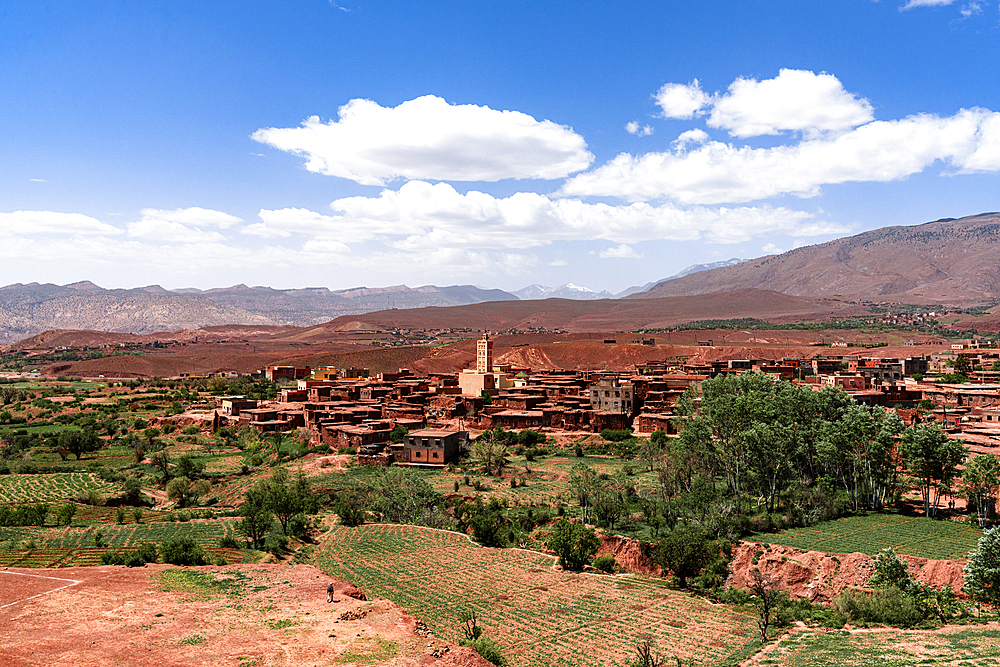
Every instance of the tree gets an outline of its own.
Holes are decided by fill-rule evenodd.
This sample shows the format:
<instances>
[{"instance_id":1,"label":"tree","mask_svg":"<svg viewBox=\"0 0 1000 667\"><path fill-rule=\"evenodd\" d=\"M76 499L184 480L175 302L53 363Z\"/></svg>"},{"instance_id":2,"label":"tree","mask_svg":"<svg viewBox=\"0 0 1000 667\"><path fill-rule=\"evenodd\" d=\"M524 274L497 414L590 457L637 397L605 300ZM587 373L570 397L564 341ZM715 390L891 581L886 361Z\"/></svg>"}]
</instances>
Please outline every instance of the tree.
<instances>
[{"instance_id":1,"label":"tree","mask_svg":"<svg viewBox=\"0 0 1000 667\"><path fill-rule=\"evenodd\" d=\"M588 523L590 507L597 494L603 490L603 486L596 472L585 464L579 463L574 465L569 474L569 484L576 494L582 509L582 520L584 524Z\"/></svg>"},{"instance_id":2,"label":"tree","mask_svg":"<svg viewBox=\"0 0 1000 667\"><path fill-rule=\"evenodd\" d=\"M687 588L687 579L696 575L704 566L711 555L715 543L709 539L708 533L703 527L683 524L676 528L663 538L655 550L653 558L658 565L665 570L669 570L677 577L679 586L683 588Z\"/></svg>"},{"instance_id":3,"label":"tree","mask_svg":"<svg viewBox=\"0 0 1000 667\"><path fill-rule=\"evenodd\" d=\"M1000 461L993 454L980 454L971 458L966 464L962 476L963 490L970 506L975 507L980 527L983 528L992 515L996 501L997 488L1000 487Z\"/></svg>"},{"instance_id":4,"label":"tree","mask_svg":"<svg viewBox=\"0 0 1000 667\"><path fill-rule=\"evenodd\" d=\"M965 583L962 589L978 602L1000 603L1000 526L985 530L983 535L979 540L976 550L969 554L969 560L964 569L964 575Z\"/></svg>"},{"instance_id":5,"label":"tree","mask_svg":"<svg viewBox=\"0 0 1000 667\"><path fill-rule=\"evenodd\" d=\"M266 493L264 489L258 487L248 491L245 496L245 501L241 509L243 518L237 522L235 527L238 532L249 540L254 548L260 548L273 523L273 515L268 508Z\"/></svg>"},{"instance_id":6,"label":"tree","mask_svg":"<svg viewBox=\"0 0 1000 667\"><path fill-rule=\"evenodd\" d=\"M149 458L152 465L161 472L163 485L166 485L170 478L170 459L166 450L161 450L153 453Z\"/></svg>"},{"instance_id":7,"label":"tree","mask_svg":"<svg viewBox=\"0 0 1000 667\"><path fill-rule=\"evenodd\" d=\"M70 430L61 432L57 441L59 447L63 448L74 454L78 461L82 454L95 451L99 448L101 443L100 439L93 431L87 430Z\"/></svg>"},{"instance_id":8,"label":"tree","mask_svg":"<svg viewBox=\"0 0 1000 667\"><path fill-rule=\"evenodd\" d=\"M279 482L273 482L266 486L267 508L279 519L284 535L289 534L287 529L289 519L303 511L303 503L299 496L284 484Z\"/></svg>"},{"instance_id":9,"label":"tree","mask_svg":"<svg viewBox=\"0 0 1000 667\"><path fill-rule=\"evenodd\" d=\"M186 507L189 503L210 492L211 488L211 484L206 480L193 481L189 478L185 476L174 477L166 486L168 499L176 500L178 507Z\"/></svg>"},{"instance_id":10,"label":"tree","mask_svg":"<svg viewBox=\"0 0 1000 667\"><path fill-rule=\"evenodd\" d=\"M159 550L164 563L179 565L196 566L205 564L205 555L201 546L191 537L178 536L167 540L160 545Z\"/></svg>"},{"instance_id":11,"label":"tree","mask_svg":"<svg viewBox=\"0 0 1000 667\"><path fill-rule=\"evenodd\" d=\"M750 589L757 599L756 603L758 610L758 627L762 642L767 642L767 636L773 614L779 598L779 591L775 588L773 578L769 575L762 574L758 568L754 568L751 574Z\"/></svg>"},{"instance_id":12,"label":"tree","mask_svg":"<svg viewBox=\"0 0 1000 667\"><path fill-rule=\"evenodd\" d=\"M547 547L556 553L560 560L560 565L567 570L582 570L584 566L597 551L600 546L600 541L594 530L581 524L573 523L561 517L557 522L553 531L547 543Z\"/></svg>"},{"instance_id":13,"label":"tree","mask_svg":"<svg viewBox=\"0 0 1000 667\"><path fill-rule=\"evenodd\" d=\"M500 477L504 468L509 464L508 453L508 445L502 433L502 429L498 428L493 431L486 431L475 440L473 451L473 456L479 463L487 474Z\"/></svg>"},{"instance_id":14,"label":"tree","mask_svg":"<svg viewBox=\"0 0 1000 667\"><path fill-rule=\"evenodd\" d=\"M900 441L899 449L910 473L919 485L927 517L936 514L936 506L941 494L942 489L947 489L959 473L958 466L964 462L969 449L960 441L950 439L936 424L917 424L909 427L904 432Z\"/></svg>"}]
</instances>

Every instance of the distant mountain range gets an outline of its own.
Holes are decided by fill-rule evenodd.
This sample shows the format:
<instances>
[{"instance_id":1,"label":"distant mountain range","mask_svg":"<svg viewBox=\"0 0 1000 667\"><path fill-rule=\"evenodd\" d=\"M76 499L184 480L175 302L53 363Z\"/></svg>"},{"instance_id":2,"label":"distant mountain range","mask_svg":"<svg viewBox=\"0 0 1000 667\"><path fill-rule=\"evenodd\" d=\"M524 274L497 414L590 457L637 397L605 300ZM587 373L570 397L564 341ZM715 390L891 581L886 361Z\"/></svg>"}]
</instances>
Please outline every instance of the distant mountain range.
<instances>
[{"instance_id":1,"label":"distant mountain range","mask_svg":"<svg viewBox=\"0 0 1000 667\"><path fill-rule=\"evenodd\" d=\"M959 219L944 219L920 225L888 227L755 260L734 259L690 266L672 277L617 293L599 292L571 284L554 287L531 285L513 293L468 285L446 286L359 288L332 291L326 288L278 289L240 285L225 288L167 290L157 285L132 289L105 289L86 281L63 286L33 283L0 287L0 343L10 343L52 329L81 329L142 334L224 325L313 327L339 317L381 311L421 309L430 306L468 306L485 302L549 300L534 307L540 313L561 308L559 300L653 299L748 290L763 290L802 298L954 305L1000 302L1000 213L987 213Z\"/></svg>"},{"instance_id":2,"label":"distant mountain range","mask_svg":"<svg viewBox=\"0 0 1000 667\"><path fill-rule=\"evenodd\" d=\"M961 306L1000 301L1000 213L992 212L957 219L947 218L919 225L886 227L816 245L802 247L782 254L747 261L733 266L717 268L659 283L642 294L633 294L630 298L686 296L744 289L763 289L801 297Z\"/></svg>"},{"instance_id":3,"label":"distant mountain range","mask_svg":"<svg viewBox=\"0 0 1000 667\"><path fill-rule=\"evenodd\" d=\"M480 288L469 285L441 287L433 286L411 287L357 288L333 291L323 288L278 290L267 287L249 287L242 284L227 288L167 290L157 285L131 289L104 289L88 281L63 286L35 283L10 285L0 288L0 343L10 343L51 329L82 329L143 334L230 324L311 326L342 316L396 308L404 309L472 304L487 301L517 300L517 296L501 290Z\"/></svg>"}]
</instances>

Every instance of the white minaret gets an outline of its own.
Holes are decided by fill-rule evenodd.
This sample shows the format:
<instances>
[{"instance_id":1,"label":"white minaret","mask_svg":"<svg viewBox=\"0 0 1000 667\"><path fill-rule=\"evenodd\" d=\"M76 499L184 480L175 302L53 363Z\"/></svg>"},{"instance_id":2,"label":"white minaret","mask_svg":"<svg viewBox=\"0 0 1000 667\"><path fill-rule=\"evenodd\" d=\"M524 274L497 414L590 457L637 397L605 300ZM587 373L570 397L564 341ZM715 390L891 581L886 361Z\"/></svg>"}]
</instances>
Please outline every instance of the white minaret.
<instances>
[{"instance_id":1,"label":"white minaret","mask_svg":"<svg viewBox=\"0 0 1000 667\"><path fill-rule=\"evenodd\" d=\"M493 363L492 356L493 341L488 338L488 333L484 333L483 337L477 343L477 365L476 367L477 373L487 373L492 372Z\"/></svg>"}]
</instances>

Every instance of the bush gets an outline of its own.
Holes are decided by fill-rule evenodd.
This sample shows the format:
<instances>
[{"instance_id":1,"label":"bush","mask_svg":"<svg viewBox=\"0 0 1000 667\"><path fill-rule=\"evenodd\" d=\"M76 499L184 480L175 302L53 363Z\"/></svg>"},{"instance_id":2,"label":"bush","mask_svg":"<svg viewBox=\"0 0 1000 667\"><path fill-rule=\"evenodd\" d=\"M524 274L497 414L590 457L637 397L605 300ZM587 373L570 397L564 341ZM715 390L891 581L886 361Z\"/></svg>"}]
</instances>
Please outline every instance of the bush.
<instances>
[{"instance_id":1,"label":"bush","mask_svg":"<svg viewBox=\"0 0 1000 667\"><path fill-rule=\"evenodd\" d=\"M125 551L112 551L106 552L101 555L101 562L105 565L123 565L129 567L140 567L149 562L156 562L157 558L157 549L155 545L150 543L143 543L138 549Z\"/></svg>"},{"instance_id":2,"label":"bush","mask_svg":"<svg viewBox=\"0 0 1000 667\"><path fill-rule=\"evenodd\" d=\"M219 544L219 548L236 549L242 549L245 545L241 543L235 538L229 535L227 535L220 539Z\"/></svg>"},{"instance_id":3,"label":"bush","mask_svg":"<svg viewBox=\"0 0 1000 667\"><path fill-rule=\"evenodd\" d=\"M189 537L176 537L163 542L160 546L160 552L164 562L169 564L194 566L206 564L205 554L201 546L193 539Z\"/></svg>"},{"instance_id":4,"label":"bush","mask_svg":"<svg viewBox=\"0 0 1000 667\"><path fill-rule=\"evenodd\" d=\"M595 559L593 563L595 568L607 573L612 573L615 568L615 559L613 555L604 555Z\"/></svg>"},{"instance_id":5,"label":"bush","mask_svg":"<svg viewBox=\"0 0 1000 667\"><path fill-rule=\"evenodd\" d=\"M603 429L600 433L601 438L610 442L621 442L630 439L634 437L632 431L629 429L618 430L608 429Z\"/></svg>"},{"instance_id":6,"label":"bush","mask_svg":"<svg viewBox=\"0 0 1000 667\"><path fill-rule=\"evenodd\" d=\"M506 664L500 645L496 642L486 637L481 637L471 640L461 640L460 645L465 646L472 646L480 656L492 664L499 666Z\"/></svg>"},{"instance_id":7,"label":"bush","mask_svg":"<svg viewBox=\"0 0 1000 667\"><path fill-rule=\"evenodd\" d=\"M893 585L870 593L856 592L846 588L834 599L834 607L839 613L855 623L868 624L883 624L906 628L914 627L924 620L924 615L920 609L916 600L906 595Z\"/></svg>"},{"instance_id":8,"label":"bush","mask_svg":"<svg viewBox=\"0 0 1000 667\"><path fill-rule=\"evenodd\" d=\"M664 538L657 547L654 553L654 561L665 570L670 570L677 577L680 588L686 588L688 578L695 576L709 560L715 545L709 538L707 531L703 528L684 524L677 527Z\"/></svg>"},{"instance_id":9,"label":"bush","mask_svg":"<svg viewBox=\"0 0 1000 667\"><path fill-rule=\"evenodd\" d=\"M273 555L277 558L279 558L288 550L288 539L286 536L279 534L272 534L267 539L264 546L265 550Z\"/></svg>"}]
</instances>

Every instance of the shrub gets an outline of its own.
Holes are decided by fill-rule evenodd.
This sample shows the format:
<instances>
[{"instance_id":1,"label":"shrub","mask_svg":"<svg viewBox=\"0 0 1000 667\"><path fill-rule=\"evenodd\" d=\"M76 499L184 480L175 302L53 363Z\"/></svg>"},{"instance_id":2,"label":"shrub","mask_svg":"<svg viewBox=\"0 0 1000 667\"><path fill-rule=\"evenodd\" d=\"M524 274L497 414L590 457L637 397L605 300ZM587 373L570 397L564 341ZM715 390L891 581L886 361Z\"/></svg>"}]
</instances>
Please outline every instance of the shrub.
<instances>
[{"instance_id":1,"label":"shrub","mask_svg":"<svg viewBox=\"0 0 1000 667\"><path fill-rule=\"evenodd\" d=\"M500 645L496 642L486 637L481 637L471 640L461 640L460 645L465 646L472 646L480 656L492 664L499 666L506 664Z\"/></svg>"},{"instance_id":2,"label":"shrub","mask_svg":"<svg viewBox=\"0 0 1000 667\"><path fill-rule=\"evenodd\" d=\"M916 600L906 595L893 585L870 593L856 592L845 588L834 600L835 609L842 615L857 623L870 624L884 624L907 628L917 625L924 619L924 615L919 608Z\"/></svg>"},{"instance_id":3,"label":"shrub","mask_svg":"<svg viewBox=\"0 0 1000 667\"><path fill-rule=\"evenodd\" d=\"M75 504L71 502L68 502L61 506L58 512L58 518L59 524L68 526L72 524L72 520L75 514L77 509Z\"/></svg>"},{"instance_id":4,"label":"shrub","mask_svg":"<svg viewBox=\"0 0 1000 667\"><path fill-rule=\"evenodd\" d=\"M219 548L238 549L242 549L245 545L241 543L235 538L229 535L226 535L220 539L219 544L218 543Z\"/></svg>"},{"instance_id":5,"label":"shrub","mask_svg":"<svg viewBox=\"0 0 1000 667\"><path fill-rule=\"evenodd\" d=\"M176 565L202 565L206 564L205 554L201 546L193 539L189 537L176 537L163 542L160 546L160 552L164 562Z\"/></svg>"},{"instance_id":6,"label":"shrub","mask_svg":"<svg viewBox=\"0 0 1000 667\"><path fill-rule=\"evenodd\" d=\"M112 551L106 552L101 555L101 562L105 565L123 565L129 567L140 567L149 562L156 562L157 558L157 549L155 545L150 543L143 543L138 549L125 551Z\"/></svg>"},{"instance_id":7,"label":"shrub","mask_svg":"<svg viewBox=\"0 0 1000 667\"><path fill-rule=\"evenodd\" d=\"M604 555L595 559L593 563L596 568L604 572L609 573L613 572L615 568L615 559L613 555Z\"/></svg>"},{"instance_id":8,"label":"shrub","mask_svg":"<svg viewBox=\"0 0 1000 667\"><path fill-rule=\"evenodd\" d=\"M994 603L1000 602L1000 527L995 527L985 531L979 541L976 550L970 553L968 562L964 569L965 582L963 589L977 602L984 601Z\"/></svg>"},{"instance_id":9,"label":"shrub","mask_svg":"<svg viewBox=\"0 0 1000 667\"><path fill-rule=\"evenodd\" d=\"M118 507L115 511L115 520L117 524L124 524L126 519L126 510L122 507Z\"/></svg>"},{"instance_id":10,"label":"shrub","mask_svg":"<svg viewBox=\"0 0 1000 667\"><path fill-rule=\"evenodd\" d=\"M286 536L279 534L272 534L267 539L264 546L265 550L273 555L277 558L279 558L288 550L288 539Z\"/></svg>"},{"instance_id":11,"label":"shrub","mask_svg":"<svg viewBox=\"0 0 1000 667\"><path fill-rule=\"evenodd\" d=\"M143 510L139 507L135 507L132 511L132 515L134 520L136 524L140 524L142 520L143 516Z\"/></svg>"}]
</instances>

